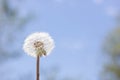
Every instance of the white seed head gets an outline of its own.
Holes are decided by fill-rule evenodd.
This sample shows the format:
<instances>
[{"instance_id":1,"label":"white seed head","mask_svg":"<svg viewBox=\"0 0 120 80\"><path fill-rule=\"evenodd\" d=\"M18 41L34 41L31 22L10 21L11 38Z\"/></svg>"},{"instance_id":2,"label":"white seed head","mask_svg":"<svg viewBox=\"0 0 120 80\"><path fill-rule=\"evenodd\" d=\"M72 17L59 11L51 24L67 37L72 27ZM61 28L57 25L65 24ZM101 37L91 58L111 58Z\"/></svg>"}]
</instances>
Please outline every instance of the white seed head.
<instances>
[{"instance_id":1,"label":"white seed head","mask_svg":"<svg viewBox=\"0 0 120 80\"><path fill-rule=\"evenodd\" d=\"M25 52L29 55L34 57L41 56L45 56L49 55L52 50L53 50L54 46L54 41L48 33L44 32L37 32L35 33L34 33L27 37L24 42L23 48Z\"/></svg>"}]
</instances>

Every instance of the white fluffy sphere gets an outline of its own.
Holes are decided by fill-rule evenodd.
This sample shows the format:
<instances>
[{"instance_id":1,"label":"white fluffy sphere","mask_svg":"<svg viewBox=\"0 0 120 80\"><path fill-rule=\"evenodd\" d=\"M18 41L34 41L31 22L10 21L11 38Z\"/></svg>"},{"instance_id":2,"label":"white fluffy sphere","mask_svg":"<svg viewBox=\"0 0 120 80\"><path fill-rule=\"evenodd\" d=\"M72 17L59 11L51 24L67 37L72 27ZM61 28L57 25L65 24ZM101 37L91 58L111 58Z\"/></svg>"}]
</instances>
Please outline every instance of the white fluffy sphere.
<instances>
[{"instance_id":1,"label":"white fluffy sphere","mask_svg":"<svg viewBox=\"0 0 120 80\"><path fill-rule=\"evenodd\" d=\"M43 49L45 53L40 53L40 56L46 56L50 54L53 49L55 45L54 46L54 41L48 33L44 32L38 32L34 33L30 35L25 39L24 43L23 48L26 53L31 56L36 57L38 56L38 53L37 53L39 49L40 46L41 49L41 42L42 44L42 51ZM38 44L36 43L40 43ZM35 45L37 44L37 46ZM37 48L35 47L39 47Z\"/></svg>"}]
</instances>

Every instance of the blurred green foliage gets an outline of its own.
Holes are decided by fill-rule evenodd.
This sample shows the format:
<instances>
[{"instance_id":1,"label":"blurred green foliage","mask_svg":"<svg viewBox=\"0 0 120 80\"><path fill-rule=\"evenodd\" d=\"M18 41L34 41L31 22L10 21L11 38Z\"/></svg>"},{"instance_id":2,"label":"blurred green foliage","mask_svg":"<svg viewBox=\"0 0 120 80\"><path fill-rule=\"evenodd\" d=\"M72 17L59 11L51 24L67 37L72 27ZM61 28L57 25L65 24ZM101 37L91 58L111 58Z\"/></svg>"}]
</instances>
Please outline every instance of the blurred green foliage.
<instances>
[{"instance_id":1,"label":"blurred green foliage","mask_svg":"<svg viewBox=\"0 0 120 80\"><path fill-rule=\"evenodd\" d=\"M107 54L107 59L106 57L107 61L105 65L104 64L104 69L101 75L102 75L101 78L101 80L120 80L120 17L117 17L117 27L111 32L110 33L107 37L104 44L104 50Z\"/></svg>"},{"instance_id":2,"label":"blurred green foliage","mask_svg":"<svg viewBox=\"0 0 120 80\"><path fill-rule=\"evenodd\" d=\"M6 66L7 65L7 61L10 59L15 59L19 57L20 57L21 53L19 49L15 47L19 47L17 46L19 42L19 38L22 31L25 26L25 24L27 24L31 19L31 15L26 15L28 16L22 17L20 14L20 9L18 7L14 7L13 9L12 5L14 5L10 3L12 3L11 0L0 0L0 65L1 63L0 70L0 80L33 80L34 77L33 76L32 72L28 72L21 74L20 73L18 77L17 75L18 73L12 68L14 67ZM16 0L16 2L19 1L21 0ZM20 67L19 65L18 67ZM15 4L15 1L14 2Z\"/></svg>"},{"instance_id":3,"label":"blurred green foliage","mask_svg":"<svg viewBox=\"0 0 120 80\"><path fill-rule=\"evenodd\" d=\"M16 49L15 48L14 44L15 44L17 36L18 36L20 31L29 20L30 20L31 16L21 17L19 14L20 11L19 10L16 6L16 8L12 8L12 6L10 2L10 0L0 0L0 62L2 62L10 58L15 57L13 58L20 56L19 51Z\"/></svg>"}]
</instances>

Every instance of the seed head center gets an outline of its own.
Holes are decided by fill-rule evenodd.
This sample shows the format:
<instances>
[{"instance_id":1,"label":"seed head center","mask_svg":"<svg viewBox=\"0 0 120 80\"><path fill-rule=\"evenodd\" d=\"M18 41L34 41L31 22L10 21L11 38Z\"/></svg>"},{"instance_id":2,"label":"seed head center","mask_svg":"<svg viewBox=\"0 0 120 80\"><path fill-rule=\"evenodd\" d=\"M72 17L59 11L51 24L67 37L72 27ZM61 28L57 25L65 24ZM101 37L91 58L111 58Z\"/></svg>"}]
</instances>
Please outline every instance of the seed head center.
<instances>
[{"instance_id":1,"label":"seed head center","mask_svg":"<svg viewBox=\"0 0 120 80\"><path fill-rule=\"evenodd\" d=\"M44 45L42 42L38 41L34 43L34 47L37 49L41 49L45 46Z\"/></svg>"}]
</instances>

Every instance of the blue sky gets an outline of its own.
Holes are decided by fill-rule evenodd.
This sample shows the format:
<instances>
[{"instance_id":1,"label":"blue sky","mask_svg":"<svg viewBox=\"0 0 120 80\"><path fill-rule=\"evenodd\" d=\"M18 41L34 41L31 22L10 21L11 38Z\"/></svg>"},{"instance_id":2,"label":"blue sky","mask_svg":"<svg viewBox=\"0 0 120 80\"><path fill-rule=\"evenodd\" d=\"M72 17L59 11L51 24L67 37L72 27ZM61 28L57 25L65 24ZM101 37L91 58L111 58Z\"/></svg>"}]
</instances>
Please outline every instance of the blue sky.
<instances>
[{"instance_id":1,"label":"blue sky","mask_svg":"<svg viewBox=\"0 0 120 80\"><path fill-rule=\"evenodd\" d=\"M34 32L42 31L50 33L53 38L54 38L56 46L54 50L51 54L51 55L45 58L41 58L41 68L48 69L54 66L58 66L60 69L59 77L69 76L73 76L74 77L79 76L83 80L99 80L99 75L102 68L102 60L103 56L102 55L101 46L106 35L115 27L115 23L114 18L116 13L117 13L119 1L118 0L112 1L114 0L105 0L107 1L101 0L30 0L32 1L26 0L26 1L22 3L21 10L21 12L22 16L26 16L30 12L35 15L35 17L31 22L26 25L26 27L21 35L20 39L19 44L18 43L20 49L23 54L23 56L17 60L16 61L12 60L4 65L9 66L13 68L16 72L16 73L14 71L13 75L19 73L20 74L29 72L33 72L34 75L35 73L35 59L31 57L26 55L22 50L23 39L24 40L26 36ZM19 66L19 70L18 71L17 66Z\"/></svg>"}]
</instances>

